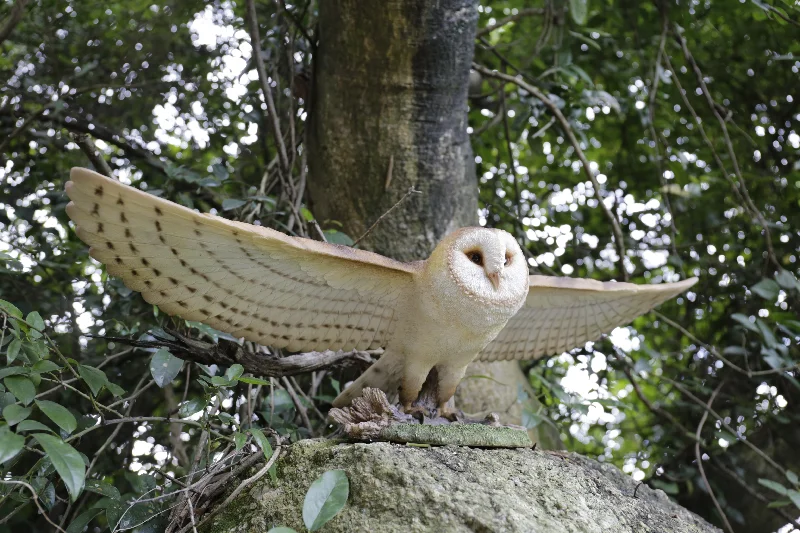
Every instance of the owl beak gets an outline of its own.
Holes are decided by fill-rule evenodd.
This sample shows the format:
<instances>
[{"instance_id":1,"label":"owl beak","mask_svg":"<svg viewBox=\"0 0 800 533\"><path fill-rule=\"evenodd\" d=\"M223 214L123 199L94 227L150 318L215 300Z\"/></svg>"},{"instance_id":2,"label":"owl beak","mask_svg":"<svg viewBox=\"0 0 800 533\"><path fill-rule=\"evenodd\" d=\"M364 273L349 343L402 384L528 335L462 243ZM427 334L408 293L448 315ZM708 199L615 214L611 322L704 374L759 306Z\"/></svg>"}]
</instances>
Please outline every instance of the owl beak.
<instances>
[{"instance_id":1,"label":"owl beak","mask_svg":"<svg viewBox=\"0 0 800 533\"><path fill-rule=\"evenodd\" d=\"M489 279L496 290L500 289L499 288L500 282L500 273L498 272L494 272L492 273L488 273L486 274Z\"/></svg>"}]
</instances>

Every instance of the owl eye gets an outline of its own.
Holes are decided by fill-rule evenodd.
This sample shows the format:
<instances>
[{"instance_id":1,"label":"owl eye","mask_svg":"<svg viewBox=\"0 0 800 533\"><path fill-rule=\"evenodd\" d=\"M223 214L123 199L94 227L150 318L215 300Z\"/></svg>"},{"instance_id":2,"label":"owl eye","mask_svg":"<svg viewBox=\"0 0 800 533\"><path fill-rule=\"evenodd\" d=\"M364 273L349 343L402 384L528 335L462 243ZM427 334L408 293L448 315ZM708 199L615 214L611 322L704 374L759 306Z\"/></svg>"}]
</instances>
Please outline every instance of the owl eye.
<instances>
[{"instance_id":1,"label":"owl eye","mask_svg":"<svg viewBox=\"0 0 800 533\"><path fill-rule=\"evenodd\" d=\"M512 257L513 257L511 253L507 253L505 256L504 266L506 266L512 261Z\"/></svg>"},{"instance_id":2,"label":"owl eye","mask_svg":"<svg viewBox=\"0 0 800 533\"><path fill-rule=\"evenodd\" d=\"M466 254L470 260L471 261L477 265L482 266L483 266L483 257L481 253L480 252L472 251L474 252L469 252Z\"/></svg>"}]
</instances>

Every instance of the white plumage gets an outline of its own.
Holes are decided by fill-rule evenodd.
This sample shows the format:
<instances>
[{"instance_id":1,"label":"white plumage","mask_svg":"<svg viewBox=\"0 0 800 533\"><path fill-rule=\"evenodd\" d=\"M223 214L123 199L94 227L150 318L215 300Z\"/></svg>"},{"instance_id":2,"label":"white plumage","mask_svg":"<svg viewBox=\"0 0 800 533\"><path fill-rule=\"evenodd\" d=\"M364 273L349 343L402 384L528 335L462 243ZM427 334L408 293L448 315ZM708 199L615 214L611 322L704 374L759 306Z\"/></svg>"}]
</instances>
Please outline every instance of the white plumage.
<instances>
[{"instance_id":1,"label":"white plumage","mask_svg":"<svg viewBox=\"0 0 800 533\"><path fill-rule=\"evenodd\" d=\"M578 347L648 311L696 283L696 278L672 284L644 285L528 275L527 263L514 237L501 230L467 227L444 237L427 261L405 263L353 248L287 236L276 231L196 212L87 170L75 168L65 189L71 201L66 208L80 238L90 246L90 255L105 264L110 274L121 277L126 285L169 314L201 322L238 337L292 351L385 348L384 356L333 402L336 406L347 405L366 386L378 387L391 394L399 391L404 408L410 409L431 369L437 368L440 410L453 395L467 365L474 359L487 361L536 358Z\"/></svg>"}]
</instances>

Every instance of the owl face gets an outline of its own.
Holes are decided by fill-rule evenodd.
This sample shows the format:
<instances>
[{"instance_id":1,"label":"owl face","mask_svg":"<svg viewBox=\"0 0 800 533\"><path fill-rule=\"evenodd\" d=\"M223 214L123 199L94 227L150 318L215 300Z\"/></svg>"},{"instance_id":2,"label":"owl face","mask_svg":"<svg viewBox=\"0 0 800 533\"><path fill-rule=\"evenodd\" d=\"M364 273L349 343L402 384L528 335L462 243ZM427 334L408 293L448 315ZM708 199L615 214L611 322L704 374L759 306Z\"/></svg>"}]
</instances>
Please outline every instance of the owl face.
<instances>
[{"instance_id":1,"label":"owl face","mask_svg":"<svg viewBox=\"0 0 800 533\"><path fill-rule=\"evenodd\" d=\"M462 228L448 235L441 241L427 262L427 276L433 286L429 293L437 295L430 304L435 313L440 313L451 318L457 317L469 327L481 330L503 325L523 305L528 289L528 268L521 250L515 239L505 231L485 228ZM475 312L463 313L463 309L471 309Z\"/></svg>"}]
</instances>

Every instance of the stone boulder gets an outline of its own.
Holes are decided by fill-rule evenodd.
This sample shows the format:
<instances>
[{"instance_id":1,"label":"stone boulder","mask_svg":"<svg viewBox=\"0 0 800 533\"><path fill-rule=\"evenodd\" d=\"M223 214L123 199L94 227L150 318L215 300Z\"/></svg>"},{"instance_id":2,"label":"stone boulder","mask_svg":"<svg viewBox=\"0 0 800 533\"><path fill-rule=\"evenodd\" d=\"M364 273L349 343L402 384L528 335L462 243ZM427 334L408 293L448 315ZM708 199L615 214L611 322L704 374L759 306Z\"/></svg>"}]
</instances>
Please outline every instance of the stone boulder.
<instances>
[{"instance_id":1,"label":"stone boulder","mask_svg":"<svg viewBox=\"0 0 800 533\"><path fill-rule=\"evenodd\" d=\"M615 468L574 454L527 449L484 449L450 446L424 448L383 442L346 444L325 440L305 440L289 446L278 462L278 481L274 484L267 475L241 494L203 530L218 533L265 533L274 526L288 526L303 533L302 508L305 494L312 481L329 469L343 469L349 478L350 494L345 508L322 528L321 532L373 532L377 533L436 532L647 533L715 533L721 531L670 500L663 492L638 483Z\"/></svg>"}]
</instances>

